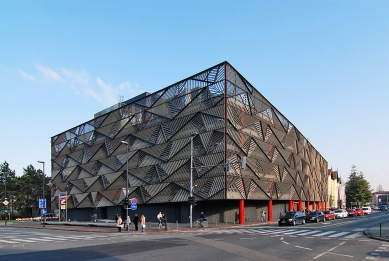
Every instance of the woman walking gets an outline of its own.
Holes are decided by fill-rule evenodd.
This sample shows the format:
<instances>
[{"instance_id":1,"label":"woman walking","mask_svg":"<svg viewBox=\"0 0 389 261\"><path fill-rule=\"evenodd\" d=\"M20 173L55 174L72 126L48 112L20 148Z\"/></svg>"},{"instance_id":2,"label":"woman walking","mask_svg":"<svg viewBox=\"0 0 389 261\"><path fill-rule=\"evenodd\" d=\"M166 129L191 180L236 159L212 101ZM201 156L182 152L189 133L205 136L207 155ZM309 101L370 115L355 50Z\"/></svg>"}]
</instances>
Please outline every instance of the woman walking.
<instances>
[{"instance_id":1,"label":"woman walking","mask_svg":"<svg viewBox=\"0 0 389 261\"><path fill-rule=\"evenodd\" d=\"M141 218L141 222L142 232L145 232L146 223L146 219L144 215L142 215Z\"/></svg>"},{"instance_id":2,"label":"woman walking","mask_svg":"<svg viewBox=\"0 0 389 261\"><path fill-rule=\"evenodd\" d=\"M122 224L122 220L121 216L118 216L117 222L118 232L121 232Z\"/></svg>"}]
</instances>

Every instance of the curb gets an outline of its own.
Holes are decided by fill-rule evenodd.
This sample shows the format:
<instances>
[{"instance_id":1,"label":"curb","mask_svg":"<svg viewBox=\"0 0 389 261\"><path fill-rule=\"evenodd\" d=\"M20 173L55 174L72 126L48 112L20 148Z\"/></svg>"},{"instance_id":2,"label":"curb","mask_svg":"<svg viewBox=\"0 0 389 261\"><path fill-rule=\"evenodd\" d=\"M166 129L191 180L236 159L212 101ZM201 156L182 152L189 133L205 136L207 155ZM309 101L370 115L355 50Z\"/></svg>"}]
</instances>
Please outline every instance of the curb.
<instances>
[{"instance_id":1,"label":"curb","mask_svg":"<svg viewBox=\"0 0 389 261\"><path fill-rule=\"evenodd\" d=\"M364 233L367 237L377 240L388 242L389 242L389 238L386 238L375 236L369 233L368 230L365 230Z\"/></svg>"}]
</instances>

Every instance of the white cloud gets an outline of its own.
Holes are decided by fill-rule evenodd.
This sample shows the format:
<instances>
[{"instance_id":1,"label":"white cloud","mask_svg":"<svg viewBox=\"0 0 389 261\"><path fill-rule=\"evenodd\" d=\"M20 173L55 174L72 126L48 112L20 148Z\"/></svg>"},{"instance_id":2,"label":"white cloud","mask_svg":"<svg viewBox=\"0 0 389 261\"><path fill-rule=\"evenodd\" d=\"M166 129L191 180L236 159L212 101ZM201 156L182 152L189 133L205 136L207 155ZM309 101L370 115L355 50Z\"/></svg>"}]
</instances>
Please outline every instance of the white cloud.
<instances>
[{"instance_id":1,"label":"white cloud","mask_svg":"<svg viewBox=\"0 0 389 261\"><path fill-rule=\"evenodd\" d=\"M77 71L70 69L61 68L63 74L69 79L71 84L75 86L89 86L89 76L87 72L84 69L80 71Z\"/></svg>"},{"instance_id":2,"label":"white cloud","mask_svg":"<svg viewBox=\"0 0 389 261\"><path fill-rule=\"evenodd\" d=\"M97 85L101 88L101 92L97 93L93 92L94 97L101 103L108 106L111 106L118 103L119 101L119 96L124 96L129 93L129 97L133 97L135 95L140 93L138 90L138 85L127 82L122 83L116 86L113 86L104 82L100 77L96 78ZM92 97L92 91L90 94Z\"/></svg>"},{"instance_id":3,"label":"white cloud","mask_svg":"<svg viewBox=\"0 0 389 261\"><path fill-rule=\"evenodd\" d=\"M63 80L59 75L58 73L53 70L49 68L44 67L38 64L36 64L36 67L41 73L45 79L59 81L63 81Z\"/></svg>"},{"instance_id":4,"label":"white cloud","mask_svg":"<svg viewBox=\"0 0 389 261\"><path fill-rule=\"evenodd\" d=\"M36 81L36 78L34 76L27 73L20 69L19 70L23 77L29 79L27 80Z\"/></svg>"}]
</instances>

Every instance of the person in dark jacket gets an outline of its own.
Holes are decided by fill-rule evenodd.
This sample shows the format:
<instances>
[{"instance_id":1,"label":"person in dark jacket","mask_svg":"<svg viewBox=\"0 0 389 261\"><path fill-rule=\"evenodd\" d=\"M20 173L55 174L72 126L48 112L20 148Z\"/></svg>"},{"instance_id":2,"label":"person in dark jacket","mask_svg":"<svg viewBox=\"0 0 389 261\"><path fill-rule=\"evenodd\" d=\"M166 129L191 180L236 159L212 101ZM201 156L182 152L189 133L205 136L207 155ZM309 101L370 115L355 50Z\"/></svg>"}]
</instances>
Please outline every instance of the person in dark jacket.
<instances>
[{"instance_id":1,"label":"person in dark jacket","mask_svg":"<svg viewBox=\"0 0 389 261\"><path fill-rule=\"evenodd\" d=\"M133 222L135 226L135 231L138 231L138 223L139 221L138 214L135 214L133 221Z\"/></svg>"}]
</instances>

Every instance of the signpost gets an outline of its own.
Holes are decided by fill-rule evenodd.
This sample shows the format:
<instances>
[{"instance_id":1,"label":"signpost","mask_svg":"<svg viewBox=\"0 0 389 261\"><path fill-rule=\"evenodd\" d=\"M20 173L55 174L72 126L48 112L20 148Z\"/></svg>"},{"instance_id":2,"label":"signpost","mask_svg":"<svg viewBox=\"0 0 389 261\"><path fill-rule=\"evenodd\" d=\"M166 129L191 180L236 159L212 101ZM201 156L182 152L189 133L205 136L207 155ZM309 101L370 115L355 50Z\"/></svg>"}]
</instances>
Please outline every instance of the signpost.
<instances>
[{"instance_id":1,"label":"signpost","mask_svg":"<svg viewBox=\"0 0 389 261\"><path fill-rule=\"evenodd\" d=\"M61 213L65 221L67 220L67 196L68 198L67 192L60 192L59 195L58 199L59 201L59 223L61 220ZM63 212L64 210L65 214L64 214L60 212Z\"/></svg>"},{"instance_id":2,"label":"signpost","mask_svg":"<svg viewBox=\"0 0 389 261\"><path fill-rule=\"evenodd\" d=\"M8 209L8 205L9 203L6 198L5 199L2 203L4 206L4 213L8 214L9 216ZM5 216L5 227L7 224L7 219Z\"/></svg>"}]
</instances>

